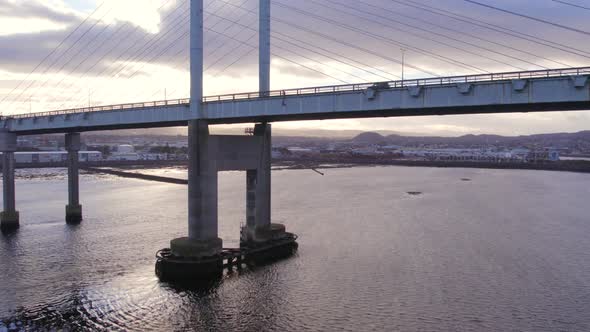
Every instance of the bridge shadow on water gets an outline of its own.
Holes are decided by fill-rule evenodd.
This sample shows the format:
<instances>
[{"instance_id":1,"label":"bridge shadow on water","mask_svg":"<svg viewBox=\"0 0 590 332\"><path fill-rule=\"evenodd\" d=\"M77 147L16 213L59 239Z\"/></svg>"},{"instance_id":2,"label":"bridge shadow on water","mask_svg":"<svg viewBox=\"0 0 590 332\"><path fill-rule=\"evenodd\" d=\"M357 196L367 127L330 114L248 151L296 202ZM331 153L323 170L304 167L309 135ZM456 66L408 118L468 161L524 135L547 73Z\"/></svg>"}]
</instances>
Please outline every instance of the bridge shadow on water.
<instances>
[{"instance_id":1,"label":"bridge shadow on water","mask_svg":"<svg viewBox=\"0 0 590 332\"><path fill-rule=\"evenodd\" d=\"M0 233L6 240L10 240L11 237L16 236L17 233L18 235L18 229L2 229L1 228Z\"/></svg>"}]
</instances>

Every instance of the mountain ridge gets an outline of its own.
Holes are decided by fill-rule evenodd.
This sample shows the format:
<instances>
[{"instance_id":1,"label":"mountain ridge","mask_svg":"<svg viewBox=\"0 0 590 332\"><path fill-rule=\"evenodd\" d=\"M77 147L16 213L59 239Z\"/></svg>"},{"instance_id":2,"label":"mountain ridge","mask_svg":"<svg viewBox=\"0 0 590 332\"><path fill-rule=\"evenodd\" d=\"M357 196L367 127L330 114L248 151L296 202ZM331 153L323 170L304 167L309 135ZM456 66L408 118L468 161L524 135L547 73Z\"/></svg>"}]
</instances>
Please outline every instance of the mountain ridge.
<instances>
[{"instance_id":1,"label":"mountain ridge","mask_svg":"<svg viewBox=\"0 0 590 332\"><path fill-rule=\"evenodd\" d=\"M361 144L370 144L413 145L427 145L438 144L440 145L467 146L505 145L509 146L520 145L535 145L558 147L562 147L576 145L590 146L590 130L571 133L557 133L526 135L510 136L483 134L478 135L470 134L457 137L427 136L403 136L395 134L385 136L375 132L366 132L358 135L350 141Z\"/></svg>"}]
</instances>

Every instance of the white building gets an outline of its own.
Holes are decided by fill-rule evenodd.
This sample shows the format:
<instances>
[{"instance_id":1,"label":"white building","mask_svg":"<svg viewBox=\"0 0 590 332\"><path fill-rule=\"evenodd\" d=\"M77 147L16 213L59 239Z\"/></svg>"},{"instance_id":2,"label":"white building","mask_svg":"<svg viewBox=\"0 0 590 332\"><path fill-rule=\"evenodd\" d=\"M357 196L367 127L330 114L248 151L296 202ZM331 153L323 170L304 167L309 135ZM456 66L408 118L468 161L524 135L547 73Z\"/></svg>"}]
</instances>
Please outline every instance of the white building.
<instances>
[{"instance_id":1,"label":"white building","mask_svg":"<svg viewBox=\"0 0 590 332\"><path fill-rule=\"evenodd\" d=\"M15 152L15 159L16 163L22 164L33 163L44 163L61 162L66 161L68 155L67 151L27 151L25 152ZM98 151L79 151L79 161L97 161L102 160L102 153ZM0 155L2 155L1 151Z\"/></svg>"},{"instance_id":2,"label":"white building","mask_svg":"<svg viewBox=\"0 0 590 332\"><path fill-rule=\"evenodd\" d=\"M117 149L117 153L123 154L134 153L135 151L135 150L134 146L127 144L121 144L123 145L118 145Z\"/></svg>"},{"instance_id":3,"label":"white building","mask_svg":"<svg viewBox=\"0 0 590 332\"><path fill-rule=\"evenodd\" d=\"M112 153L109 157L108 159L110 160L121 161L136 161L141 159L140 155L139 154L135 152L135 150L134 146L127 144L117 145L117 152Z\"/></svg>"},{"instance_id":4,"label":"white building","mask_svg":"<svg viewBox=\"0 0 590 332\"><path fill-rule=\"evenodd\" d=\"M119 153L114 153L110 156L109 156L108 160L121 161L136 161L141 159L139 154L134 152L130 153L123 153L117 152Z\"/></svg>"},{"instance_id":5,"label":"white building","mask_svg":"<svg viewBox=\"0 0 590 332\"><path fill-rule=\"evenodd\" d=\"M143 160L153 161L160 160L168 160L168 156L167 154L149 153L144 153L140 155L140 159Z\"/></svg>"}]
</instances>

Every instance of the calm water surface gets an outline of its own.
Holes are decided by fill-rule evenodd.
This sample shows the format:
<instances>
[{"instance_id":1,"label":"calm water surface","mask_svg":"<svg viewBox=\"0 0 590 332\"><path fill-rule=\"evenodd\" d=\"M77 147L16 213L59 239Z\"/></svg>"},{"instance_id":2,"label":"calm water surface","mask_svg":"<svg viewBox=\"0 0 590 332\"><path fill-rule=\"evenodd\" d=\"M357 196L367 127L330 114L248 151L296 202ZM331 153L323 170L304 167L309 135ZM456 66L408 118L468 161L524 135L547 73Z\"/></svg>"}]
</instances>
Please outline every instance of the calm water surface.
<instances>
[{"instance_id":1,"label":"calm water surface","mask_svg":"<svg viewBox=\"0 0 590 332\"><path fill-rule=\"evenodd\" d=\"M0 331L16 329L31 330L53 328L115 330L302 331L590 331L590 175L570 173L530 171L382 167L327 170L324 178L309 170L273 172L273 217L299 235L300 250L295 257L269 266L253 268L226 276L221 283L208 289L195 291L177 289L159 282L154 274L155 251L167 246L170 239L186 235L186 187L110 177L81 176L81 195L85 219L79 227L66 226L63 220L68 188L59 171L56 177L17 180L17 202L21 215L21 229L15 234L0 237ZM245 211L245 173L223 173L220 178L220 233L225 246L237 246ZM177 177L187 176L180 170L153 171Z\"/></svg>"}]
</instances>

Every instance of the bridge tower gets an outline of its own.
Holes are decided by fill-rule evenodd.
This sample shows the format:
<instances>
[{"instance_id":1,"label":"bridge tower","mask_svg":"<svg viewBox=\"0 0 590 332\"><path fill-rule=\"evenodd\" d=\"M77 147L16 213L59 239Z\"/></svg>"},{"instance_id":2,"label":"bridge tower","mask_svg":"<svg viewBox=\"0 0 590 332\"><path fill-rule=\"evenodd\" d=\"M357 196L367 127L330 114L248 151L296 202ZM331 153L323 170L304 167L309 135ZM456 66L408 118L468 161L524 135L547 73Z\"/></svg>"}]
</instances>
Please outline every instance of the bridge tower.
<instances>
[{"instance_id":1,"label":"bridge tower","mask_svg":"<svg viewBox=\"0 0 590 332\"><path fill-rule=\"evenodd\" d=\"M256 257L249 257L254 259L287 255L296 247L293 234L286 233L284 225L271 224L271 126L267 123L256 124L252 136L210 135L207 117L202 107L203 89L203 0L191 0L190 51L191 99L189 112L194 119L188 122L189 146L188 189L188 236L171 240L169 253L160 257L156 265L156 272L161 279L173 281L207 279L223 272L223 260L228 259L218 234L218 172L230 170L246 171L247 196L246 226L242 228L241 248L256 248ZM260 52L259 79L260 95L265 96L270 90L270 0L260 0ZM235 257L238 261L249 256L244 249ZM234 258L230 258L226 266L231 264Z\"/></svg>"},{"instance_id":2,"label":"bridge tower","mask_svg":"<svg viewBox=\"0 0 590 332\"><path fill-rule=\"evenodd\" d=\"M254 135L260 137L262 146L258 167L254 169L247 170L247 220L246 227L242 230L243 240L246 242L263 242L268 241L272 236L272 232L284 232L285 226L277 224L273 225L271 222L271 170L272 148L272 138L271 125L267 123L255 124ZM267 96L270 90L271 41L271 5L270 0L259 0L259 92L261 96Z\"/></svg>"}]
</instances>

